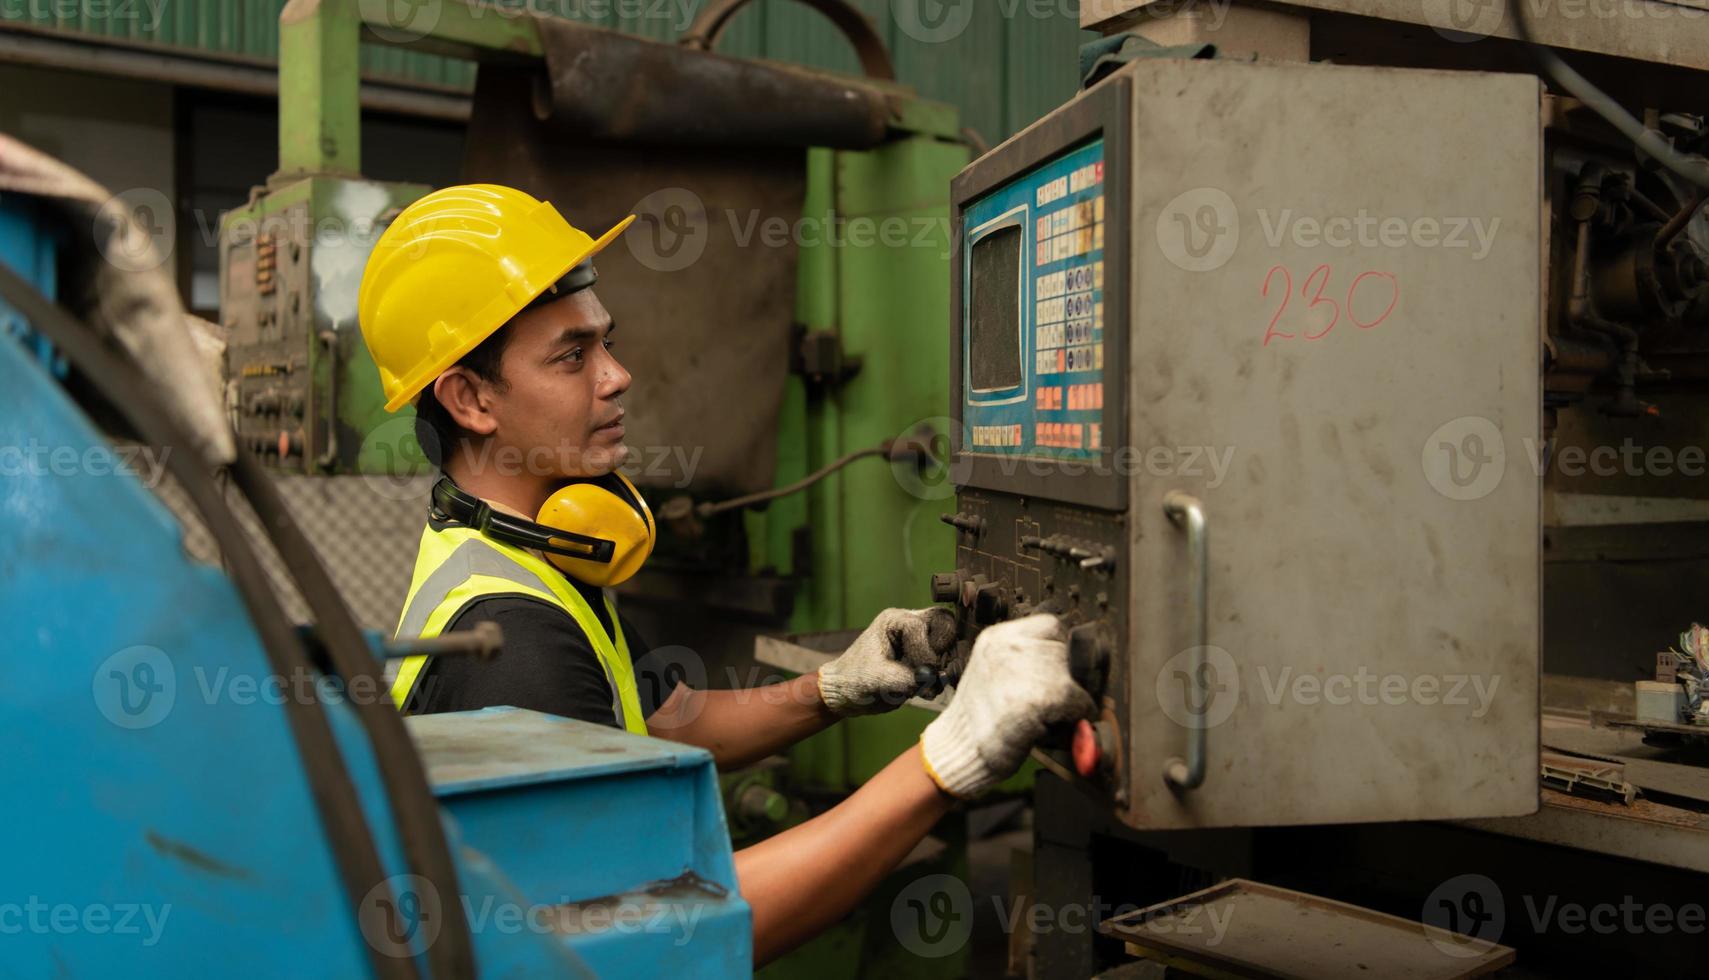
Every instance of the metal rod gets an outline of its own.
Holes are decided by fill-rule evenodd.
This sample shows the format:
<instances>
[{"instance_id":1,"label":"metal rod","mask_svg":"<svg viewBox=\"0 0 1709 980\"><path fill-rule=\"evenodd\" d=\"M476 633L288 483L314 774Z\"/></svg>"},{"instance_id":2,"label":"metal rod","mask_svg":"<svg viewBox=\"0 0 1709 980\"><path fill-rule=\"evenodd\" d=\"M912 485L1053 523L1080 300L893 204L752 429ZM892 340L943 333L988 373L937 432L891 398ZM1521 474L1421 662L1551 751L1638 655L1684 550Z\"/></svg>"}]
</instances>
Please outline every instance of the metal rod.
<instances>
[{"instance_id":1,"label":"metal rod","mask_svg":"<svg viewBox=\"0 0 1709 980\"><path fill-rule=\"evenodd\" d=\"M1655 245L1657 252L1667 248L1680 231L1684 229L1698 209L1704 202L1707 194L1700 192L1682 206L1676 214L1668 218L1667 222L1657 234Z\"/></svg>"},{"instance_id":2,"label":"metal rod","mask_svg":"<svg viewBox=\"0 0 1709 980\"><path fill-rule=\"evenodd\" d=\"M1204 683L1208 637L1208 531L1202 503L1195 497L1180 491L1171 491L1164 499L1164 511L1171 521L1186 528L1190 566L1191 600L1194 612L1193 641L1193 662L1190 684L1197 685ZM1171 757L1164 765L1164 778L1168 784L1177 789L1191 789L1202 785L1206 773L1207 731L1204 715L1210 697L1208 691L1188 692L1188 709L1192 721L1187 760Z\"/></svg>"},{"instance_id":3,"label":"metal rod","mask_svg":"<svg viewBox=\"0 0 1709 980\"><path fill-rule=\"evenodd\" d=\"M389 659L416 655L435 656L462 656L471 655L486 660L499 653L502 647L502 629L497 623L481 622L466 630L459 630L434 637L400 638L384 643L384 655Z\"/></svg>"},{"instance_id":4,"label":"metal rod","mask_svg":"<svg viewBox=\"0 0 1709 980\"><path fill-rule=\"evenodd\" d=\"M553 17L534 19L544 48L547 83L535 91L534 114L580 141L601 140L678 147L701 145L870 149L888 140L894 93L881 83L788 65L732 57L663 43Z\"/></svg>"}]
</instances>

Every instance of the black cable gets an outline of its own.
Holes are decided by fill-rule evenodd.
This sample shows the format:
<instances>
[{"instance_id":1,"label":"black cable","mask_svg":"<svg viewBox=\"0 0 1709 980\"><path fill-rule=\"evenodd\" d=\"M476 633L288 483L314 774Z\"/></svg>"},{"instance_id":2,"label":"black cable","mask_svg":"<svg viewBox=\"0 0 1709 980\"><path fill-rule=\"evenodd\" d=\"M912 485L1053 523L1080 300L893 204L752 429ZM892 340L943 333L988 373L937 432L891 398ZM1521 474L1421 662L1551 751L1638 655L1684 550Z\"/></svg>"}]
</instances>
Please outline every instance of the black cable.
<instances>
[{"instance_id":1,"label":"black cable","mask_svg":"<svg viewBox=\"0 0 1709 980\"><path fill-rule=\"evenodd\" d=\"M388 699L367 696L366 692L385 692L378 661L355 618L308 539L285 504L271 478L253 458L240 450L232 471L237 489L245 495L314 615L333 670L358 694L347 698L369 736L409 866L448 900L440 902L442 919L435 941L427 950L431 975L436 978L473 978L476 973L472 943L450 847L439 819L439 807L401 716Z\"/></svg>"},{"instance_id":2,"label":"black cable","mask_svg":"<svg viewBox=\"0 0 1709 980\"><path fill-rule=\"evenodd\" d=\"M796 493L826 478L856 460L870 456L890 455L890 440L882 444L848 453L809 475L786 486L758 492L718 502L708 502L695 505L695 515L703 518L727 511L753 506Z\"/></svg>"},{"instance_id":3,"label":"black cable","mask_svg":"<svg viewBox=\"0 0 1709 980\"><path fill-rule=\"evenodd\" d=\"M1635 144L1639 150L1676 175L1701 189L1709 190L1709 165L1688 158L1678 152L1658 133L1650 129L1600 89L1568 65L1551 49L1536 42L1532 37L1525 19L1522 0L1508 0L1508 9L1514 20L1518 38L1532 54L1548 77L1596 113Z\"/></svg>"},{"instance_id":4,"label":"black cable","mask_svg":"<svg viewBox=\"0 0 1709 980\"><path fill-rule=\"evenodd\" d=\"M366 816L320 702L285 698L283 707L321 821L340 873L353 917L375 888L391 889ZM158 447L191 447L179 425L159 404L150 385L133 366L110 351L91 329L49 302L4 265L0 263L0 295L58 348L144 440ZM311 668L303 642L283 611L261 565L200 452L164 452L164 463L183 489L226 558L229 574L244 602L272 670L283 679L308 675ZM374 976L391 980L414 980L420 976L414 957L387 957L370 941L366 953Z\"/></svg>"}]
</instances>

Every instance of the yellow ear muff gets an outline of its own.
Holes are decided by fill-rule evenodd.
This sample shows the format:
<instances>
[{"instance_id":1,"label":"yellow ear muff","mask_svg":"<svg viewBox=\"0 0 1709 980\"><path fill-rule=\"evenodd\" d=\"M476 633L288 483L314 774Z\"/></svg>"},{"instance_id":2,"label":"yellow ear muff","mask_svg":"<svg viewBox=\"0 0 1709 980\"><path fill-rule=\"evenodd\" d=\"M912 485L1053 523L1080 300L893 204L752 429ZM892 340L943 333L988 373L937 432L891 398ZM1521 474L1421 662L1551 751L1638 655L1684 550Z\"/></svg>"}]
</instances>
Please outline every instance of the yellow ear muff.
<instances>
[{"instance_id":1,"label":"yellow ear muff","mask_svg":"<svg viewBox=\"0 0 1709 980\"><path fill-rule=\"evenodd\" d=\"M617 585L632 577L649 557L656 541L656 529L651 512L633 484L623 474L615 472L599 479L573 483L559 489L542 505L536 519L538 524L608 540L615 544L611 560L603 562L546 552L547 559L566 574L583 582L600 587Z\"/></svg>"}]
</instances>

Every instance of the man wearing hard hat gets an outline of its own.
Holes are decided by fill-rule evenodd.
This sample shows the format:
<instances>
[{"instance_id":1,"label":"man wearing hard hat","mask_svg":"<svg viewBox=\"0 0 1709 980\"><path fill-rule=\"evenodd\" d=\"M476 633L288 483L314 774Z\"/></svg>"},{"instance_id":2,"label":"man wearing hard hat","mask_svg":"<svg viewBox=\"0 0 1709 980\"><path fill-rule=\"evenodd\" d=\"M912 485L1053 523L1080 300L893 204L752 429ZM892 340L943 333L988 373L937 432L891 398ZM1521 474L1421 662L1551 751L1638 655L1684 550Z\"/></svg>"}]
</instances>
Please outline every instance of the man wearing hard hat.
<instances>
[{"instance_id":1,"label":"man wearing hard hat","mask_svg":"<svg viewBox=\"0 0 1709 980\"><path fill-rule=\"evenodd\" d=\"M707 748L722 768L738 767L778 751L846 716L894 709L917 690L916 667L942 668L950 631L931 628L941 610L885 610L840 657L819 671L770 688L766 696L678 687L660 704L643 703L634 675L635 645L605 588L632 576L652 550L656 529L646 503L618 469L625 457L622 397L632 380L613 354L613 320L595 295L593 257L634 220L631 216L596 240L567 223L552 206L506 186L466 185L436 191L408 206L381 236L368 261L358 297L361 331L380 373L389 412L414 403L422 442L441 469L398 630L399 637L428 637L494 622L503 630L504 653L496 659L409 657L391 691L400 711L438 712L508 705L611 725ZM980 636L951 704L909 749L838 807L736 854L739 887L753 910L755 960L764 963L838 920L919 842L956 799L974 796L1014 772L1048 726L1091 715L1093 702L1069 675L1065 634L1055 617L1038 615L988 628Z\"/></svg>"}]
</instances>

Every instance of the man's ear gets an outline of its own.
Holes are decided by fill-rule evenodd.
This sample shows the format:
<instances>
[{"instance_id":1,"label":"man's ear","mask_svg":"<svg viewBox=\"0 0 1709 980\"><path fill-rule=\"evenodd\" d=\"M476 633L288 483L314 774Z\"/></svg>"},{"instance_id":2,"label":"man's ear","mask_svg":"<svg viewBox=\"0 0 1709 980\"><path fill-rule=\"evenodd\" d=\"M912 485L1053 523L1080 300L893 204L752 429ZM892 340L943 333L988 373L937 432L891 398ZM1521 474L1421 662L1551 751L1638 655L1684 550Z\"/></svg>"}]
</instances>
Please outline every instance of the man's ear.
<instances>
[{"instance_id":1,"label":"man's ear","mask_svg":"<svg viewBox=\"0 0 1709 980\"><path fill-rule=\"evenodd\" d=\"M435 397L455 423L466 431L482 436L490 435L497 429L497 421L491 411L491 386L472 371L464 367L454 366L435 379L433 389Z\"/></svg>"}]
</instances>

